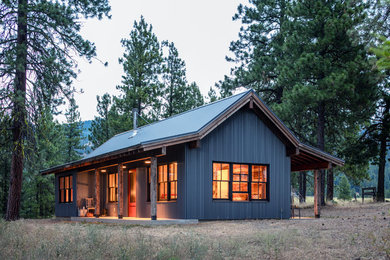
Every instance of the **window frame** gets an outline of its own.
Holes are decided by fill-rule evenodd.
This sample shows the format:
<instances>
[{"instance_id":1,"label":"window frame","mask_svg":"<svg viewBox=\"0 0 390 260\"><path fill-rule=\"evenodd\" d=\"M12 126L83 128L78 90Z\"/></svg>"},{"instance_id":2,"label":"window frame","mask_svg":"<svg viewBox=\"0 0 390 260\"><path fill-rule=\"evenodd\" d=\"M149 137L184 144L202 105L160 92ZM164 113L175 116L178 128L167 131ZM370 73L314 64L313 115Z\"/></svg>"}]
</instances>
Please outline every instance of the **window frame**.
<instances>
[{"instance_id":1,"label":"window frame","mask_svg":"<svg viewBox=\"0 0 390 260\"><path fill-rule=\"evenodd\" d=\"M58 181L58 189L59 191L58 196L58 200L60 204L66 204L73 203L73 174L71 174L67 175L59 176ZM63 187L62 189L61 187L61 182L62 178L64 182ZM68 188L66 188L66 181L68 177ZM68 190L69 191L68 194L68 198L66 198L67 191ZM63 195L63 202L62 199L62 191L64 192Z\"/></svg>"},{"instance_id":2,"label":"window frame","mask_svg":"<svg viewBox=\"0 0 390 260\"><path fill-rule=\"evenodd\" d=\"M107 175L108 181L107 180L108 194L108 202L110 203L114 203L118 202L118 173L114 173L116 172L112 173L108 173ZM110 175L114 175L115 176L114 181L114 186L110 186ZM116 200L111 200L111 189L114 189L114 192Z\"/></svg>"},{"instance_id":3,"label":"window frame","mask_svg":"<svg viewBox=\"0 0 390 260\"><path fill-rule=\"evenodd\" d=\"M177 186L178 180L178 164L176 161L172 161L174 162L162 163L157 165L156 183L157 187L156 188L157 202L176 202L178 198L178 184ZM167 185L167 199L161 200L159 198L159 189L160 185L158 184L163 183L159 181L159 168L160 166L164 167L165 165L167 168L167 181L165 182ZM150 202L150 198L151 172L151 167L149 166L146 171L147 173L147 202ZM176 179L172 180L171 180L169 175L170 171L170 165L173 165L171 164L176 164ZM171 195L171 184L174 184L172 183L176 183L176 198L172 198Z\"/></svg>"},{"instance_id":4,"label":"window frame","mask_svg":"<svg viewBox=\"0 0 390 260\"><path fill-rule=\"evenodd\" d=\"M212 200L217 202L220 201L227 201L240 203L247 202L270 202L270 190L269 192L270 186L270 164L258 163L245 163L237 162L217 161L212 161L211 168L211 196ZM229 195L227 199L225 198L221 199L217 198L213 198L213 184L214 180L213 177L214 173L213 172L214 168L213 167L214 163L225 164L229 164ZM233 164L246 165L248 166L248 200L238 201L240 200L233 200L233 192L232 188L233 182ZM266 182L252 182L252 166L266 166ZM266 199L252 199L252 183L266 183Z\"/></svg>"}]
</instances>

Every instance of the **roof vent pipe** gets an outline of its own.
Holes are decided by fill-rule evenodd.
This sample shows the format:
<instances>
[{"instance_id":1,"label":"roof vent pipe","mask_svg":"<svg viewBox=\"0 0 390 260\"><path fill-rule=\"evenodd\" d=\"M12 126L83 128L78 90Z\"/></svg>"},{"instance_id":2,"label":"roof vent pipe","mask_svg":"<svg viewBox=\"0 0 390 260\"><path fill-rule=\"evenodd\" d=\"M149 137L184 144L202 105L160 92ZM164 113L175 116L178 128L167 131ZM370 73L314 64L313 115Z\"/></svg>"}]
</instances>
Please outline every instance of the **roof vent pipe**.
<instances>
[{"instance_id":1,"label":"roof vent pipe","mask_svg":"<svg viewBox=\"0 0 390 260\"><path fill-rule=\"evenodd\" d=\"M137 108L133 108L132 110L133 114L133 129L136 130L137 128L137 122L138 110Z\"/></svg>"}]
</instances>

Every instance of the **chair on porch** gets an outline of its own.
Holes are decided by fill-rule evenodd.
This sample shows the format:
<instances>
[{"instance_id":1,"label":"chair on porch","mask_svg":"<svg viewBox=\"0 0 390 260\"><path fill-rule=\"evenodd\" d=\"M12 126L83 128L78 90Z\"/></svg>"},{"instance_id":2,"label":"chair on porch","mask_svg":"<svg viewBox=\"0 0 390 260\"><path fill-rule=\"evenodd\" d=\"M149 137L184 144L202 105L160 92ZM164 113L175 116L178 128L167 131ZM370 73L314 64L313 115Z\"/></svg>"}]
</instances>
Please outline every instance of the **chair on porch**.
<instances>
[{"instance_id":1,"label":"chair on porch","mask_svg":"<svg viewBox=\"0 0 390 260\"><path fill-rule=\"evenodd\" d=\"M92 198L87 198L85 199L86 203L86 208L88 213L91 211L89 210L93 210L93 214L95 211L95 206L94 199Z\"/></svg>"}]
</instances>

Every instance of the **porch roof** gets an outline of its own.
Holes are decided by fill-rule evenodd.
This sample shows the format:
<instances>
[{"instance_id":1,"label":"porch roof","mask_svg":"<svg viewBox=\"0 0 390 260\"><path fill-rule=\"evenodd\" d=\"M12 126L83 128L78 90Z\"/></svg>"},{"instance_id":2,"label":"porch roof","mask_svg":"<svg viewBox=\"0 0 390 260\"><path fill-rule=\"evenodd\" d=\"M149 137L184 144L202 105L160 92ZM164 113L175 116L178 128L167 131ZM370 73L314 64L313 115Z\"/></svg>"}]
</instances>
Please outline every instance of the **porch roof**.
<instances>
[{"instance_id":1,"label":"porch roof","mask_svg":"<svg viewBox=\"0 0 390 260\"><path fill-rule=\"evenodd\" d=\"M133 153L144 152L176 144L200 140L242 107L247 106L255 112L288 147L287 155L291 157L291 171L327 168L332 165L344 165L342 160L324 152L300 142L295 136L283 123L265 104L252 89L229 97L188 111L148 125L116 135L86 156L83 159L41 171L41 174L47 174L66 171L77 168L86 163L91 164L103 158L109 158L131 152Z\"/></svg>"}]
</instances>

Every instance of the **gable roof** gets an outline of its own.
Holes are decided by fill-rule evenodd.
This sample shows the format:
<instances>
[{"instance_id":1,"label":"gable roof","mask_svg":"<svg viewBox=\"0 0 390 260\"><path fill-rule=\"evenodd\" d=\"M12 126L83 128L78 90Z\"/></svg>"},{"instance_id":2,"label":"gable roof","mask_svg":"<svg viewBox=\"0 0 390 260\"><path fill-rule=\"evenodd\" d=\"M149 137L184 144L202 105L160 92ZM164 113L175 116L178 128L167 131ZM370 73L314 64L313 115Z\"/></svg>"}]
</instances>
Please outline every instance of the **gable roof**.
<instances>
[{"instance_id":1,"label":"gable roof","mask_svg":"<svg viewBox=\"0 0 390 260\"><path fill-rule=\"evenodd\" d=\"M242 107L247 105L254 110L289 148L291 151L292 160L299 155L301 151L309 155L309 159L303 159L303 161L313 158L322 163L320 167L324 167L325 162L336 165L344 165L343 161L331 155L312 147L306 145L300 142L295 136L271 110L266 105L257 95L252 89L246 91L202 106L144 126L137 129L124 132L116 135L107 141L82 159L42 171L41 174L48 174L73 169L87 162L92 163L99 159L132 151L146 151L171 145L193 141L200 140Z\"/></svg>"}]
</instances>

